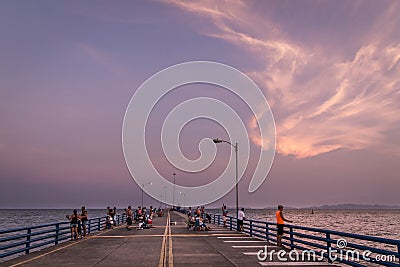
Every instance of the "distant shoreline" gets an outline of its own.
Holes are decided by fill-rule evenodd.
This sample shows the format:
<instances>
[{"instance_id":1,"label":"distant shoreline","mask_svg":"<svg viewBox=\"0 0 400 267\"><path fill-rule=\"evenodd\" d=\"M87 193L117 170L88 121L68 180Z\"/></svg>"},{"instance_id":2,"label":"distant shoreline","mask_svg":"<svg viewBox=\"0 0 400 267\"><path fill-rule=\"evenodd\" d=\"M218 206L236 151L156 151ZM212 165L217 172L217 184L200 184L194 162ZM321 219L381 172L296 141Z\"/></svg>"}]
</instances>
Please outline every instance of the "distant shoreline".
<instances>
[{"instance_id":1,"label":"distant shoreline","mask_svg":"<svg viewBox=\"0 0 400 267\"><path fill-rule=\"evenodd\" d=\"M400 210L400 205L381 205L375 204L377 205L353 204L336 204L334 205L323 205L319 206L301 207L297 207L283 206L288 210ZM59 208L33 208L35 207L27 208L21 208L3 207L5 208L0 208L0 210L70 210L74 208L74 207L67 208L63 207ZM245 209L256 210L267 210L276 209L276 207L256 207L258 208L250 207L244 207ZM105 208L101 208L93 207L95 208L87 207L85 209L92 210L102 210ZM220 209L220 207L207 207L206 205L206 209ZM116 208L120 210L124 208ZM232 209L233 207L227 207Z\"/></svg>"}]
</instances>

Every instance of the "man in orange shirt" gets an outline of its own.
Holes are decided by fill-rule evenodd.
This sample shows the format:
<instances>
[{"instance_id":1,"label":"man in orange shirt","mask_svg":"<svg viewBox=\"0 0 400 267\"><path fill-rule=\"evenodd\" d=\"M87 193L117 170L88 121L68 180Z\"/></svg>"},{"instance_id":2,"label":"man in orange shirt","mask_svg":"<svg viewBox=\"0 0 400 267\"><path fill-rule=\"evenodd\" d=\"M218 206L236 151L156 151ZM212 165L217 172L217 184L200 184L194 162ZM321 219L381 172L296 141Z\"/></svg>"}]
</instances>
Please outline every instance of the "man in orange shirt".
<instances>
[{"instance_id":1,"label":"man in orange shirt","mask_svg":"<svg viewBox=\"0 0 400 267\"><path fill-rule=\"evenodd\" d=\"M288 220L283 217L283 206L279 204L278 209L276 212L277 226L277 245L278 247L282 247L282 243L281 241L284 231L284 222L286 221L290 223L292 223L292 221Z\"/></svg>"}]
</instances>

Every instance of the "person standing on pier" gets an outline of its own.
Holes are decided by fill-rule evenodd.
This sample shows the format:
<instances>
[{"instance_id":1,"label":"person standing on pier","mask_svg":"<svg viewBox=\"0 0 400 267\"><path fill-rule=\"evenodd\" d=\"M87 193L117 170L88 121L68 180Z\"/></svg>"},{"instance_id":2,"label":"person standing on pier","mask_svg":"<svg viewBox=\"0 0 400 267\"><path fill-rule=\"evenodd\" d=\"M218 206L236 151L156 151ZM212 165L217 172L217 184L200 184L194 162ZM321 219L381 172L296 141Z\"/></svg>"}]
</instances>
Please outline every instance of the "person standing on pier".
<instances>
[{"instance_id":1,"label":"person standing on pier","mask_svg":"<svg viewBox=\"0 0 400 267\"><path fill-rule=\"evenodd\" d=\"M131 230L131 228L130 228L132 224L133 220L133 215L132 211L131 206L128 206L128 209L126 210L127 220L127 224L126 226L127 230Z\"/></svg>"},{"instance_id":2,"label":"person standing on pier","mask_svg":"<svg viewBox=\"0 0 400 267\"><path fill-rule=\"evenodd\" d=\"M71 237L71 241L74 240L78 240L78 224L79 216L76 209L74 209L72 215L66 217L70 220Z\"/></svg>"},{"instance_id":3,"label":"person standing on pier","mask_svg":"<svg viewBox=\"0 0 400 267\"><path fill-rule=\"evenodd\" d=\"M238 224L238 228L240 229L237 229L241 232L243 232L243 221L245 218L244 208L240 208L242 209L240 211L239 209L237 222Z\"/></svg>"},{"instance_id":4,"label":"person standing on pier","mask_svg":"<svg viewBox=\"0 0 400 267\"><path fill-rule=\"evenodd\" d=\"M80 233L82 237L86 237L87 229L86 223L88 220L88 214L86 208L85 210L85 206L84 205L81 209L81 219L82 229L82 233Z\"/></svg>"},{"instance_id":5,"label":"person standing on pier","mask_svg":"<svg viewBox=\"0 0 400 267\"><path fill-rule=\"evenodd\" d=\"M282 241L281 241L284 231L284 223L285 221L291 223L292 223L292 221L284 218L283 215L283 206L279 204L278 209L276 212L277 226L277 245L278 247L282 247Z\"/></svg>"},{"instance_id":6,"label":"person standing on pier","mask_svg":"<svg viewBox=\"0 0 400 267\"><path fill-rule=\"evenodd\" d=\"M223 203L222 207L223 223L223 227L228 227L226 226L227 214L228 212L226 207Z\"/></svg>"}]
</instances>

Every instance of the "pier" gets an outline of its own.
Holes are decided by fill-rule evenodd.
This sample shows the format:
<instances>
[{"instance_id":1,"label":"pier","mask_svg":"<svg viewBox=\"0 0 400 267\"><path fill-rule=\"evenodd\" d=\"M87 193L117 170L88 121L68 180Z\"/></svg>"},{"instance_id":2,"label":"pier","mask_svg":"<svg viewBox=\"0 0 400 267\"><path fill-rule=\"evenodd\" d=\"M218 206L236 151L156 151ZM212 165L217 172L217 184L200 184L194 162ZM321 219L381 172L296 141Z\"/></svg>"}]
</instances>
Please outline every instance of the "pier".
<instances>
[{"instance_id":1,"label":"pier","mask_svg":"<svg viewBox=\"0 0 400 267\"><path fill-rule=\"evenodd\" d=\"M250 220L245 220L245 231L241 233L234 230L236 226L236 219L228 216L227 227L222 227L222 216L216 214L211 216L211 231L196 231L188 230L186 223L186 214L175 211L170 211L162 217L154 217L153 228L138 230L135 224L130 231L125 228L123 214L117 220L119 224L114 229L102 230L103 222L95 217L90 223L92 231L86 238L76 241L65 241L32 253L25 249L26 255L3 262L0 266L74 266L78 265L85 266L340 266L344 264L354 266L371 266L370 262L366 264L358 261L338 262L330 262L328 257L319 257L292 260L287 256L290 252L299 251L303 248L300 244L309 244L317 247L327 241L330 246L334 241L329 230L323 230L328 239L322 237L320 232L314 239L320 242L314 243L296 238L296 236L312 239L311 235L304 232L308 229L303 226L303 233L296 232L295 226L290 226L285 235L285 249L277 248L274 241L274 226L267 223ZM380 262L376 264L387 266L399 266L397 254L392 262ZM266 249L274 254L261 260L258 256L264 256L259 252ZM278 259L278 251L286 253L286 260ZM47 234L53 243L59 236L51 234ZM396 240L385 240L399 246ZM25 248L36 246L25 242ZM33 241L32 234L25 237ZM67 228L56 225L58 230ZM383 252L387 250L377 249L375 252ZM387 251L388 255L399 253ZM40 230L41 234L48 233L44 230ZM12 238L7 236L3 240ZM362 249L362 245L355 245ZM319 229L311 229L315 232ZM351 246L355 244L347 244Z\"/></svg>"},{"instance_id":2,"label":"pier","mask_svg":"<svg viewBox=\"0 0 400 267\"><path fill-rule=\"evenodd\" d=\"M70 241L4 262L0 266L74 266L78 264L84 266L259 266L268 265L257 260L257 252L266 245L272 249L274 245L266 241L216 225L211 225L212 231L194 231L188 230L185 221L186 215L176 212L171 212L162 217L154 217L153 227L149 229L138 230L134 227L128 231L122 223L113 229L97 232L79 241ZM290 266L318 266L315 262L303 263L289 263ZM322 267L328 263L320 263ZM284 265L277 263L280 267Z\"/></svg>"}]
</instances>

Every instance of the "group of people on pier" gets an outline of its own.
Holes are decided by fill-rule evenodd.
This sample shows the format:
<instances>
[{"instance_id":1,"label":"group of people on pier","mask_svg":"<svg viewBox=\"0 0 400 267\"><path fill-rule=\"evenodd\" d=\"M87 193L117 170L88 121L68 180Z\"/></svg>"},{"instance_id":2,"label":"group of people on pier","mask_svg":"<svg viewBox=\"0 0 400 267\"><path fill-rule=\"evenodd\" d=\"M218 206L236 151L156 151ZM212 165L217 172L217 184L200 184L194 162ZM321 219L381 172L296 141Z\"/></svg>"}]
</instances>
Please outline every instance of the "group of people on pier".
<instances>
[{"instance_id":1,"label":"group of people on pier","mask_svg":"<svg viewBox=\"0 0 400 267\"><path fill-rule=\"evenodd\" d=\"M76 209L74 209L72 215L67 215L66 217L69 221L70 219L71 240L77 240L86 237L87 230L86 223L88 220L88 215L87 211L84 206L81 208L81 212L79 215Z\"/></svg>"},{"instance_id":2,"label":"group of people on pier","mask_svg":"<svg viewBox=\"0 0 400 267\"><path fill-rule=\"evenodd\" d=\"M147 211L146 207L139 207L133 211L130 205L124 212L126 215L126 229L131 231L131 228L134 223L138 223L138 229L147 229L152 226L153 216L155 213L159 216L163 216L162 209L157 211L151 206ZM71 240L77 240L86 237L87 229L88 213L84 205L79 215L77 209L74 209L72 214L66 216L70 222ZM208 231L212 229L206 224L211 222L211 216L205 212L204 206L198 207L193 212L190 206L187 212L187 226L189 230L198 231ZM275 215L276 215L277 225L277 244L280 248L283 245L281 240L284 233L284 222L293 222L283 217L283 206L279 205ZM113 208L107 207L107 212L104 229L111 229L117 224L116 217L117 211L116 207ZM243 231L243 221L245 218L244 209L242 208L238 213L237 223L240 231ZM223 226L227 227L226 223L228 211L224 203L221 208L223 217Z\"/></svg>"},{"instance_id":3,"label":"group of people on pier","mask_svg":"<svg viewBox=\"0 0 400 267\"><path fill-rule=\"evenodd\" d=\"M128 208L123 210L125 213L127 217L126 229L130 231L133 223L138 223L138 230L143 229L147 229L151 227L152 227L153 215L154 215L156 211L151 205L148 211L146 207L142 207L140 206L134 211L133 212L131 206L128 206ZM157 213L159 217L160 216L160 212L163 213L159 210Z\"/></svg>"},{"instance_id":4,"label":"group of people on pier","mask_svg":"<svg viewBox=\"0 0 400 267\"><path fill-rule=\"evenodd\" d=\"M163 212L160 208L157 212L151 205L149 209L139 206L136 210L132 210L131 206L129 206L123 210L126 215L126 227L129 231L134 223L138 224L138 229L149 229L152 225L153 216L155 213L159 216L163 216ZM71 240L78 240L86 237L87 233L88 212L84 206L83 206L80 213L74 208L72 215L67 215L66 217L70 222ZM117 211L116 207L112 208L107 206L106 213L103 230L110 229L117 225Z\"/></svg>"},{"instance_id":5,"label":"group of people on pier","mask_svg":"<svg viewBox=\"0 0 400 267\"><path fill-rule=\"evenodd\" d=\"M211 216L204 211L204 206L200 207L197 207L193 214L190 206L187 212L187 226L189 230L198 231L207 231L211 230L211 227L207 226L206 222L207 223L211 223Z\"/></svg>"}]
</instances>

